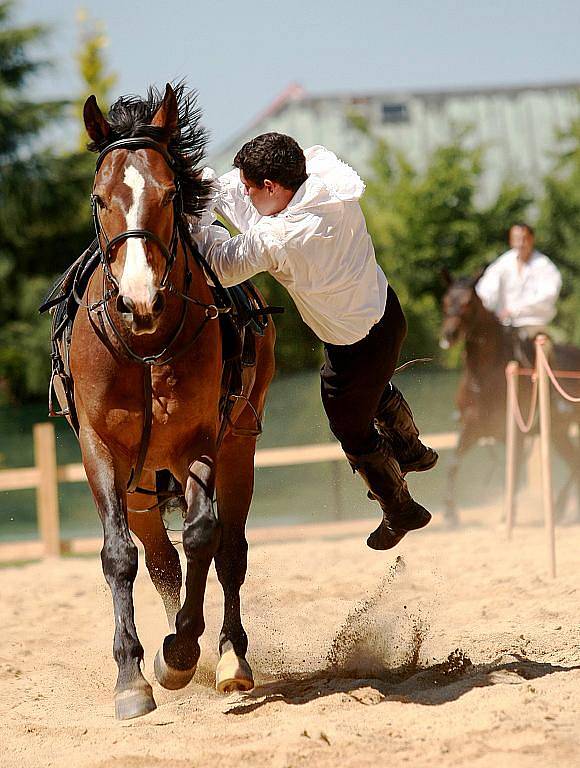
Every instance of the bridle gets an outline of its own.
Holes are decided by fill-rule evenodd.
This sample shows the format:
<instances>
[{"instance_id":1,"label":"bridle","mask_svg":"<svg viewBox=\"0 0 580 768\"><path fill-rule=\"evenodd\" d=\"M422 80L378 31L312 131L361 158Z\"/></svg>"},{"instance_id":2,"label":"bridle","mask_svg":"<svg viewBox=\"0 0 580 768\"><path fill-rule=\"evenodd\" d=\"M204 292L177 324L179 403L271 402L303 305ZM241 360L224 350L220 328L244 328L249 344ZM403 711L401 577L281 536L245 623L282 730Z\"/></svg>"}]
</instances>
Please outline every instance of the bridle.
<instances>
[{"instance_id":1,"label":"bridle","mask_svg":"<svg viewBox=\"0 0 580 768\"><path fill-rule=\"evenodd\" d=\"M95 179L106 156L117 148L132 151L140 149L151 149L159 153L173 172L176 191L173 201L173 227L171 237L168 245L155 233L147 229L131 229L109 238L100 221L98 210L98 200L94 193L91 194L91 206L95 230L99 247L99 257L103 272L103 297L92 305L84 305L91 311L97 311L101 325L104 332L103 314L126 356L135 362L149 366L158 366L167 364L186 352L199 337L207 322L217 319L220 315L231 311L232 306L230 297L223 288L214 272L193 244L183 217L183 206L182 193L177 176L176 162L164 145L148 137L134 137L114 141L102 150L96 162ZM182 301L181 315L172 337L158 353L141 356L131 348L111 316L109 301L119 295L119 285L111 270L110 255L113 248L120 243L126 242L131 237L153 242L160 248L165 260L165 268L160 284L160 290L169 292L181 297ZM188 261L188 253L192 254L213 284L216 292L216 303L207 304L188 295L192 277ZM178 351L171 350L185 326L188 309L192 303L205 309L205 316L195 332ZM183 285L180 290L168 279L175 263L180 242L185 256L185 264Z\"/></svg>"},{"instance_id":2,"label":"bridle","mask_svg":"<svg viewBox=\"0 0 580 768\"><path fill-rule=\"evenodd\" d=\"M168 247L152 230L142 229L135 229L127 230L110 239L101 224L98 213L98 201L95 195L91 193L91 207L96 234L99 241L102 234L106 244L105 250L101 252L101 262L107 278L114 287L118 293L119 288L118 283L111 271L109 258L113 247L131 238L137 238L153 241L162 251L166 264L160 287L164 289L176 258L179 238L178 233L178 222L182 213L182 197L177 178L175 177L176 194L173 201L174 207L174 222L171 238ZM162 155L169 168L175 173L176 169L175 161L164 145L148 137L120 139L110 144L98 155L95 171L95 179L106 156L111 152L117 149L125 149L131 151L142 149L152 149Z\"/></svg>"}]
</instances>

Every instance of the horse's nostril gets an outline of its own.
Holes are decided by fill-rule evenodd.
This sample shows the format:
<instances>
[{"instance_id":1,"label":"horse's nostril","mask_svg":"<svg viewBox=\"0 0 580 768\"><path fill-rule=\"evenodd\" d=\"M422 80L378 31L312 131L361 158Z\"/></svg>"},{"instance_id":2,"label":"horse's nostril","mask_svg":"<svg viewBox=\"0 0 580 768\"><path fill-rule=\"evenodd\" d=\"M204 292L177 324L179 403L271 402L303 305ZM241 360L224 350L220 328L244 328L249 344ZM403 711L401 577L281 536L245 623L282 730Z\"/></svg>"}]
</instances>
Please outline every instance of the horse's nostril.
<instances>
[{"instance_id":1,"label":"horse's nostril","mask_svg":"<svg viewBox=\"0 0 580 768\"><path fill-rule=\"evenodd\" d=\"M156 315L160 314L163 310L165 306L165 299L162 293L158 291L153 302L152 307L153 313Z\"/></svg>"},{"instance_id":2,"label":"horse's nostril","mask_svg":"<svg viewBox=\"0 0 580 768\"><path fill-rule=\"evenodd\" d=\"M118 311L123 314L132 314L134 309L134 305L131 299L122 295L118 295L116 305Z\"/></svg>"}]
</instances>

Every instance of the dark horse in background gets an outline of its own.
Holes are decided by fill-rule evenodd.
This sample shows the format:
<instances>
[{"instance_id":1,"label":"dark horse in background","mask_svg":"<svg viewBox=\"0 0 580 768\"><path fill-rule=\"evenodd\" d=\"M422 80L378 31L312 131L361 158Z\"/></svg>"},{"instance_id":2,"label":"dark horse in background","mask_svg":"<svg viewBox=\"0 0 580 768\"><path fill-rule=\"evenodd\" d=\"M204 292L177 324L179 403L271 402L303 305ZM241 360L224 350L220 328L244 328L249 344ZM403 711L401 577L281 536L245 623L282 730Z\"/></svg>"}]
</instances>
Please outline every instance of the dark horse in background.
<instances>
[{"instance_id":1,"label":"dark horse in background","mask_svg":"<svg viewBox=\"0 0 580 768\"><path fill-rule=\"evenodd\" d=\"M92 96L84 106L84 123L98 157L92 198L100 261L80 301L70 340L70 371L75 393L68 405L76 414L82 459L103 527L104 541L101 555L104 574L112 593L115 622L113 654L119 668L115 696L116 717L123 719L143 715L156 707L151 688L140 669L144 653L134 622L133 587L138 565L138 552L130 530L144 543L146 566L164 603L171 630L155 658L155 676L166 689L182 688L193 678L200 653L199 639L204 629L203 604L208 570L213 560L224 594L224 619L219 641L220 658L216 671L216 685L220 692L253 688L252 672L246 660L248 640L240 617L240 593L247 567L246 519L252 495L256 427L264 408L266 392L274 372L274 328L271 322L255 341L255 367L244 369L244 397L238 397L225 423L221 415L224 329L218 319L228 311L225 290L212 290L207 279L215 280L190 241L184 213L199 215L207 203L209 190L198 174L206 138L194 102L181 85L174 90L169 84L163 96L151 88L147 99L119 98L106 120ZM182 576L179 555L168 537L159 508L140 490L153 491L156 470L169 470L183 488L187 507L183 527L183 548L187 563L184 603L180 602ZM61 404L65 398L62 385L57 391Z\"/></svg>"},{"instance_id":2,"label":"dark horse in background","mask_svg":"<svg viewBox=\"0 0 580 768\"><path fill-rule=\"evenodd\" d=\"M441 331L441 346L446 349L463 339L465 343L463 358L464 365L456 397L456 403L459 414L459 438L449 471L445 510L446 519L451 524L457 523L457 511L455 495L456 478L462 457L481 438L493 438L504 441L506 428L506 386L505 369L508 362L516 358L523 367L534 367L534 342L522 344L514 341L514 334L500 322L494 314L485 309L475 290L479 277L453 279L448 272L443 272L447 287L443 300L443 321ZM570 482L574 480L580 497L580 449L568 432L571 423L580 421L580 408L563 401L558 395L552 410L552 440L555 449L570 468ZM574 346L555 344L550 357L551 366L556 370L580 370L580 349ZM519 397L523 414L527 413L530 401L531 386L529 378L521 377ZM580 396L580 380L565 380L564 387L574 396Z\"/></svg>"}]
</instances>

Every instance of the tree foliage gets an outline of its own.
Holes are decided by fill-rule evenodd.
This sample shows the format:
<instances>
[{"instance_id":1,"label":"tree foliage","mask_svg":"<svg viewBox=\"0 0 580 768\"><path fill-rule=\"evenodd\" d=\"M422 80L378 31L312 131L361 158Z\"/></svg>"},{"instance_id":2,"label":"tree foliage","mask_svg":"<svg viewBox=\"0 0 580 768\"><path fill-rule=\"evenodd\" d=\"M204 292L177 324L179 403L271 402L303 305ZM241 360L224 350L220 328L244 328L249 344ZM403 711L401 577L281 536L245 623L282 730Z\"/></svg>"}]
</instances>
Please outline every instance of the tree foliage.
<instances>
[{"instance_id":1,"label":"tree foliage","mask_svg":"<svg viewBox=\"0 0 580 768\"><path fill-rule=\"evenodd\" d=\"M422 172L413 167L402 153L392 148L382 140L376 139L371 164L371 173L362 203L378 260L399 297L406 313L409 327L406 349L408 356L424 354L432 355L436 352L440 318L439 306L444 287L440 277L443 266L456 275L474 273L505 249L507 229L513 221L523 216L532 200L522 185L503 184L495 200L485 206L478 203L485 158L483 148L470 149L465 146L465 133L459 133L453 143L435 149Z\"/></svg>"},{"instance_id":2,"label":"tree foliage","mask_svg":"<svg viewBox=\"0 0 580 768\"><path fill-rule=\"evenodd\" d=\"M565 331L569 340L580 345L580 119L576 119L560 137L560 152L554 170L545 180L545 193L541 205L538 226L538 242L545 252L550 255L563 272L564 282L558 317L558 323Z\"/></svg>"},{"instance_id":3,"label":"tree foliage","mask_svg":"<svg viewBox=\"0 0 580 768\"><path fill-rule=\"evenodd\" d=\"M0 308L0 399L21 401L42 396L46 389L49 369L49 319L38 315L37 307L52 281L85 247L90 238L91 226L88 200L93 170L93 159L85 152L62 153L49 147L41 148L43 131L66 118L69 103L62 101L33 101L26 96L30 81L48 63L35 61L30 53L30 47L46 38L46 30L39 26L16 27L11 24L12 2L0 2L0 200L0 290L2 297Z\"/></svg>"},{"instance_id":4,"label":"tree foliage","mask_svg":"<svg viewBox=\"0 0 580 768\"><path fill-rule=\"evenodd\" d=\"M90 17L87 9L81 8L76 15L79 26L81 43L76 55L76 59L83 84L83 92L75 102L75 112L77 116L80 130L79 137L79 147L82 151L86 148L87 138L83 120L83 108L86 98L90 95L95 95L101 109L106 115L110 94L118 79L117 74L108 70L105 55L105 50L108 45L108 40L103 23Z\"/></svg>"}]
</instances>

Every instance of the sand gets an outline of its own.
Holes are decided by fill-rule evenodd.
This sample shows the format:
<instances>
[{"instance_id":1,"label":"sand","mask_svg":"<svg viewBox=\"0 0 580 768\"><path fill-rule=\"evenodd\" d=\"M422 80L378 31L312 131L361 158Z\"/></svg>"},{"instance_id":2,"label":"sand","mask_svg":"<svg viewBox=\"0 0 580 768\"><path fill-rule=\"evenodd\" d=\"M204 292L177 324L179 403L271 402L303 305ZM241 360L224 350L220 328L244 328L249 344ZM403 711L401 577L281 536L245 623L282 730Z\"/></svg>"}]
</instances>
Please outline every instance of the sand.
<instances>
[{"instance_id":1,"label":"sand","mask_svg":"<svg viewBox=\"0 0 580 768\"><path fill-rule=\"evenodd\" d=\"M162 607L141 560L135 591L137 624L145 652L145 673L154 688L158 710L142 718L120 723L113 718L112 602L97 557L73 558L0 569L1 642L0 651L0 763L4 768L49 766L182 768L249 765L254 768L304 766L491 766L580 766L580 613L579 588L580 526L558 529L558 578L548 578L543 530L534 526L517 528L512 545L493 524L494 511L465 528L450 532L437 523L408 537L390 554L368 551L361 530L318 529L305 539L252 543L249 572L243 592L244 617L251 644L249 657L258 683L253 692L220 696L212 688L221 611L221 592L213 571L208 585L202 659L195 681L181 692L164 691L153 679L152 660L167 630Z\"/></svg>"}]
</instances>

